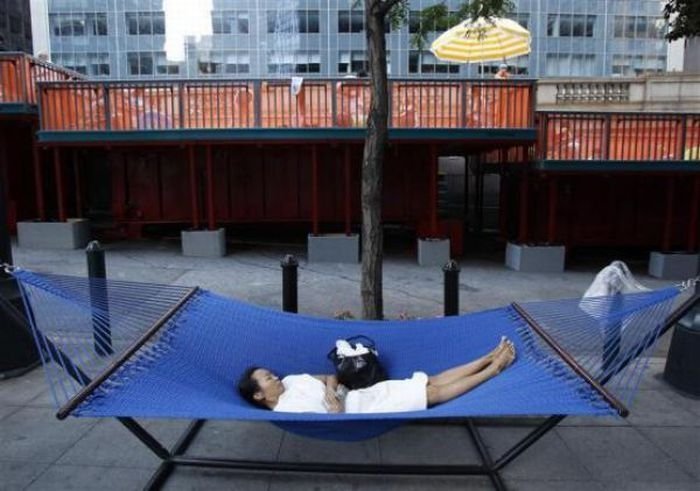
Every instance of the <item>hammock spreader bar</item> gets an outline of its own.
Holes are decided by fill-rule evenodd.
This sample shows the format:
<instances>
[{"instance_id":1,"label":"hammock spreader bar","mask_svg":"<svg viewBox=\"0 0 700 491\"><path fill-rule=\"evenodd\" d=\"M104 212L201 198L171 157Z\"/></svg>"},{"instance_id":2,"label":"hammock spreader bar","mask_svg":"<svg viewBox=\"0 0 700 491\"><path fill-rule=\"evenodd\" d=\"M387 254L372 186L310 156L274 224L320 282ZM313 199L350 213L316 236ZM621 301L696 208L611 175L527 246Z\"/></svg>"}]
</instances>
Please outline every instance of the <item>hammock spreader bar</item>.
<instances>
[{"instance_id":1,"label":"hammock spreader bar","mask_svg":"<svg viewBox=\"0 0 700 491\"><path fill-rule=\"evenodd\" d=\"M115 372L127 361L161 329L199 289L195 287L190 290L168 311L159 319L129 348L122 353L117 359L98 376L93 379L78 392L64 405L59 409L56 415L58 419L62 420L69 416L72 411L89 397L92 392L97 388Z\"/></svg>"},{"instance_id":2,"label":"hammock spreader bar","mask_svg":"<svg viewBox=\"0 0 700 491\"><path fill-rule=\"evenodd\" d=\"M624 405L611 393L598 382L567 352L515 301L511 304L514 309L532 329L535 333L539 335L562 359L569 366L584 380L606 400L611 406L615 408L621 417L626 417L630 414L628 408Z\"/></svg>"}]
</instances>

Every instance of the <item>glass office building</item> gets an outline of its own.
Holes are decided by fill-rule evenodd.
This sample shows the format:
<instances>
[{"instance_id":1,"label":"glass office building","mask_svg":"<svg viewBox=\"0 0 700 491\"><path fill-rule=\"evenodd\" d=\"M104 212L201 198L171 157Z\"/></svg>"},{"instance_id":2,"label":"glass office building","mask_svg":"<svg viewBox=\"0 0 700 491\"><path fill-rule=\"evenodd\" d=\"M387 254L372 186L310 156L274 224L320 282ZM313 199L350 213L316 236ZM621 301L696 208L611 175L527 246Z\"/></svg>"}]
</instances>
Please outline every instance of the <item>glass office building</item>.
<instances>
[{"instance_id":1,"label":"glass office building","mask_svg":"<svg viewBox=\"0 0 700 491\"><path fill-rule=\"evenodd\" d=\"M306 77L337 77L360 71L367 66L363 12L353 8L353 0L31 0L41 6L44 30L41 44L35 39L36 51L45 50L55 62L91 76L115 78L208 77L275 77L296 73ZM667 44L663 38L666 26L661 15L662 2L658 0L515 0L517 7L511 17L532 32L532 51L530 55L507 61L516 74L531 77L566 76L628 76L665 71L667 66ZM475 77L492 72L496 65L459 65L439 62L429 51L415 49L411 40L420 19L419 11L438 2L434 0L412 0L409 22L399 29L389 28L387 36L390 76ZM456 9L461 0L448 0L448 7Z\"/></svg>"},{"instance_id":2,"label":"glass office building","mask_svg":"<svg viewBox=\"0 0 700 491\"><path fill-rule=\"evenodd\" d=\"M0 51L20 51L32 53L32 37L31 22L29 4L26 0L0 0Z\"/></svg>"}]
</instances>

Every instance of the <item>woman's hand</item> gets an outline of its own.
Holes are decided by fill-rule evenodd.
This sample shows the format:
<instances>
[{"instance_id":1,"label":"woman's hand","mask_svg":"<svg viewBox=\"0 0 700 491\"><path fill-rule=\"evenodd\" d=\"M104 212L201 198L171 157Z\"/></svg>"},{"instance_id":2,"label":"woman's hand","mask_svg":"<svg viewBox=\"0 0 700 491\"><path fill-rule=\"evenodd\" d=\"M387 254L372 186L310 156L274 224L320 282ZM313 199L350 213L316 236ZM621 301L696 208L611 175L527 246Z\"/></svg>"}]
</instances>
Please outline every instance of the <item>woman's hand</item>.
<instances>
[{"instance_id":1,"label":"woman's hand","mask_svg":"<svg viewBox=\"0 0 700 491\"><path fill-rule=\"evenodd\" d=\"M324 402L327 409L329 413L339 413L343 412L343 405L336 395L335 391L329 388L326 388Z\"/></svg>"}]
</instances>

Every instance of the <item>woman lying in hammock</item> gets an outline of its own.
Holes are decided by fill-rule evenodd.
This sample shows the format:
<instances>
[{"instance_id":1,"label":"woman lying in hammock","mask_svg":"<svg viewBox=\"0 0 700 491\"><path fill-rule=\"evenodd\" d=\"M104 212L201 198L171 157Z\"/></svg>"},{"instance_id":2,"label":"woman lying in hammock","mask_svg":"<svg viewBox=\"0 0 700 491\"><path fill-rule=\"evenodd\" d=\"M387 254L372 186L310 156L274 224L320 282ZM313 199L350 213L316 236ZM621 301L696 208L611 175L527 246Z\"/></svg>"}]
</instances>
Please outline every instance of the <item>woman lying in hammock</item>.
<instances>
[{"instance_id":1,"label":"woman lying in hammock","mask_svg":"<svg viewBox=\"0 0 700 491\"><path fill-rule=\"evenodd\" d=\"M280 380L278 376L265 368L249 367L240 379L238 388L242 397L253 404L266 409L283 412L344 413L369 413L419 411L431 406L452 400L497 375L510 365L516 357L513 343L504 337L495 349L484 356L469 363L452 368L431 377L422 372L415 372L411 379L382 381L368 388L348 391L344 398L338 396L338 382L335 375L289 375Z\"/></svg>"}]
</instances>

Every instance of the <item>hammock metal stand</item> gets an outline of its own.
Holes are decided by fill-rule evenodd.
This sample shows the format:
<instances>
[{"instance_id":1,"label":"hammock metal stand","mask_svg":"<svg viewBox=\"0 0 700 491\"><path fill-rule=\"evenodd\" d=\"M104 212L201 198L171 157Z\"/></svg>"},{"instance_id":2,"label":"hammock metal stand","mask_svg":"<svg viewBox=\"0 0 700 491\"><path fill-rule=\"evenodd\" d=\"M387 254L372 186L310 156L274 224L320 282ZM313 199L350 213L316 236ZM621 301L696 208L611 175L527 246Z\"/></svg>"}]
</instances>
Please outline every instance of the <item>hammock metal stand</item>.
<instances>
[{"instance_id":1,"label":"hammock metal stand","mask_svg":"<svg viewBox=\"0 0 700 491\"><path fill-rule=\"evenodd\" d=\"M488 476L496 490L505 490L506 486L500 474L504 468L560 423L568 415L552 415L495 459L490 453L474 419L467 418L458 422L464 424L481 459L481 464L450 465L376 464L342 464L322 462L291 462L217 458L186 455L186 451L206 422L202 419L192 421L171 449L166 448L134 419L127 417L116 418L122 425L163 461L144 489L160 489L176 467L218 468L262 472L317 473L325 474L398 475ZM58 411L57 418L64 419L104 381L121 366L167 322L192 295L197 289L192 289L121 356L101 374L92 380L42 333L38 332L46 349L62 364L67 373L84 387ZM592 386L615 407L623 417L626 411L624 407L615 405L610 395L601 386L652 344L651 339L648 345L642 344L624 359L617 370L602 380L593 382ZM677 308L669 315L660 331L660 336L666 332L700 301L700 294L696 293ZM562 359L576 370L566 355ZM449 423L453 424L457 421L450 418Z\"/></svg>"}]
</instances>

